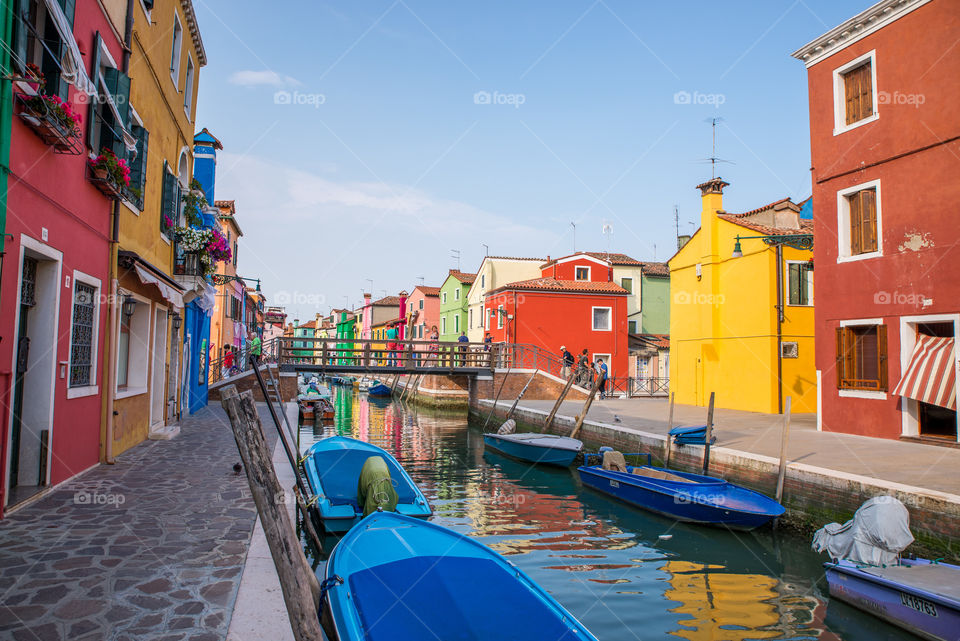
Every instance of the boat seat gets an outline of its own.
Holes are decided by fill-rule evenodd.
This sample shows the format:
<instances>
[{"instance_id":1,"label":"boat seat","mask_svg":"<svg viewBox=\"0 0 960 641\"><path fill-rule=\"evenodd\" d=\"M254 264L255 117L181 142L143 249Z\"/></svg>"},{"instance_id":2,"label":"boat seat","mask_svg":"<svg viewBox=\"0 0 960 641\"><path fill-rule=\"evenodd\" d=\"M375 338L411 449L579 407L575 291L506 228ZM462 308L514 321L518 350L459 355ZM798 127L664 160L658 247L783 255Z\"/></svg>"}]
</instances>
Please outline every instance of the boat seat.
<instances>
[{"instance_id":1,"label":"boat seat","mask_svg":"<svg viewBox=\"0 0 960 641\"><path fill-rule=\"evenodd\" d=\"M509 419L503 423L498 430L497 434L501 435L514 434L516 431L516 424L513 419Z\"/></svg>"},{"instance_id":2,"label":"boat seat","mask_svg":"<svg viewBox=\"0 0 960 641\"><path fill-rule=\"evenodd\" d=\"M628 472L628 469L623 455L621 452L613 450L608 450L603 453L602 468L607 471Z\"/></svg>"},{"instance_id":3,"label":"boat seat","mask_svg":"<svg viewBox=\"0 0 960 641\"><path fill-rule=\"evenodd\" d=\"M675 482L692 483L693 481L675 474L668 472L647 467L638 467L640 466L632 468L632 474L661 480L665 480Z\"/></svg>"}]
</instances>

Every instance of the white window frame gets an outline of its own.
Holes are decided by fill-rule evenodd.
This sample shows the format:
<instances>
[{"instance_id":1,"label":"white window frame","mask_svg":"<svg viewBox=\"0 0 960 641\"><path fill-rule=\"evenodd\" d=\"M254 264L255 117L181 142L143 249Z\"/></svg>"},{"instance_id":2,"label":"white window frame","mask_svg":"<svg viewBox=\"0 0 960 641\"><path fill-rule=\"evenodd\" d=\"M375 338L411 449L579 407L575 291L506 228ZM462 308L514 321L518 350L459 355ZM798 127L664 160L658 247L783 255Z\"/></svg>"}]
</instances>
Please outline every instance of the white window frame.
<instances>
[{"instance_id":1,"label":"white window frame","mask_svg":"<svg viewBox=\"0 0 960 641\"><path fill-rule=\"evenodd\" d=\"M174 10L174 22L172 30L172 35L173 39L171 47L171 56L170 77L179 93L179 80L182 54L183 32L182 24L176 10Z\"/></svg>"},{"instance_id":2,"label":"white window frame","mask_svg":"<svg viewBox=\"0 0 960 641\"><path fill-rule=\"evenodd\" d=\"M447 302L447 292L442 292L442 304L446 304Z\"/></svg>"},{"instance_id":3,"label":"white window frame","mask_svg":"<svg viewBox=\"0 0 960 641\"><path fill-rule=\"evenodd\" d=\"M142 212L133 204L124 196L120 201L124 206L136 216L139 217ZM136 110L131 103L130 108L130 113L131 121L138 126L143 127L143 121ZM146 180L144 183L144 192L146 189ZM144 170L146 173L146 164ZM140 197L144 197L143 193Z\"/></svg>"},{"instance_id":4,"label":"white window frame","mask_svg":"<svg viewBox=\"0 0 960 641\"><path fill-rule=\"evenodd\" d=\"M68 345L67 378L67 398L72 399L99 394L98 373L98 359L99 341L102 282L101 280L78 270L74 270L72 281L70 325L71 331ZM72 349L73 345L73 327L76 298L76 286L78 282L95 288L94 312L92 334L90 379L92 383L85 386L69 387L69 381Z\"/></svg>"},{"instance_id":5,"label":"white window frame","mask_svg":"<svg viewBox=\"0 0 960 641\"><path fill-rule=\"evenodd\" d=\"M468 315L468 327L469 329L473 329L474 323L474 309L470 307Z\"/></svg>"},{"instance_id":6,"label":"white window frame","mask_svg":"<svg viewBox=\"0 0 960 641\"><path fill-rule=\"evenodd\" d=\"M460 315L455 313L454 318L454 332L458 334L459 334L461 330L460 327Z\"/></svg>"},{"instance_id":7,"label":"white window frame","mask_svg":"<svg viewBox=\"0 0 960 641\"><path fill-rule=\"evenodd\" d=\"M456 288L454 291L454 300L456 301L460 300L460 288Z\"/></svg>"},{"instance_id":8,"label":"white window frame","mask_svg":"<svg viewBox=\"0 0 960 641\"><path fill-rule=\"evenodd\" d=\"M132 292L123 291L119 292L120 300L129 294L137 303L136 310L131 318L130 340L128 347L127 387L123 389L117 387L115 391L115 400L138 395L147 394L149 390L149 373L152 362L152 340L151 327L153 319L153 306L151 300ZM113 358L119 360L119 330L117 336L117 343L114 347ZM136 334L134 328L134 321L135 317L138 324ZM131 349L136 345L138 350L135 354ZM131 374L137 374L136 378L132 379ZM131 380L136 380L136 384L131 385ZM118 313L123 313L122 306Z\"/></svg>"},{"instance_id":9,"label":"white window frame","mask_svg":"<svg viewBox=\"0 0 960 641\"><path fill-rule=\"evenodd\" d=\"M504 326L504 305L498 305L496 310L497 320L497 328L501 330Z\"/></svg>"},{"instance_id":10,"label":"white window frame","mask_svg":"<svg viewBox=\"0 0 960 641\"><path fill-rule=\"evenodd\" d=\"M580 265L576 266L575 265L574 278L575 281L583 282L587 282L591 280L591 271L592 271L590 266L578 266ZM578 271L585 268L586 272L586 278L582 279L578 277Z\"/></svg>"},{"instance_id":11,"label":"white window frame","mask_svg":"<svg viewBox=\"0 0 960 641\"><path fill-rule=\"evenodd\" d=\"M862 183L837 191L837 232L838 246L837 263L850 262L875 258L883 256L883 234L881 181L878 179ZM850 218L849 203L846 197L852 194L873 187L875 191L877 238L877 251L864 253L851 255Z\"/></svg>"},{"instance_id":12,"label":"white window frame","mask_svg":"<svg viewBox=\"0 0 960 641\"><path fill-rule=\"evenodd\" d=\"M441 334L446 334L447 332L447 316L442 316L441 319Z\"/></svg>"},{"instance_id":13,"label":"white window frame","mask_svg":"<svg viewBox=\"0 0 960 641\"><path fill-rule=\"evenodd\" d=\"M196 67L191 56L188 52L184 88L184 111L189 122L193 120L191 112L193 108L193 87L195 79Z\"/></svg>"},{"instance_id":14,"label":"white window frame","mask_svg":"<svg viewBox=\"0 0 960 641\"><path fill-rule=\"evenodd\" d=\"M835 123L833 131L834 136L841 134L879 119L877 78L876 69L876 49L871 51L833 70L834 102L834 109ZM871 66L871 75L873 115L850 124L846 124L846 107L844 77L845 73L861 65L869 59Z\"/></svg>"},{"instance_id":15,"label":"white window frame","mask_svg":"<svg viewBox=\"0 0 960 641\"><path fill-rule=\"evenodd\" d=\"M879 400L886 400L889 392L876 390L863 390L837 389L838 396L848 398L857 398ZM874 318L872 319L862 319L842 320L838 323L840 327L869 326L879 326L884 324L883 318ZM888 349L888 384L889 386L889 363L890 357ZM888 331L888 340L889 338L889 329ZM837 346L834 346L835 351Z\"/></svg>"},{"instance_id":16,"label":"white window frame","mask_svg":"<svg viewBox=\"0 0 960 641\"><path fill-rule=\"evenodd\" d=\"M634 277L620 277L620 284L621 288L626 289L623 285L623 281L630 281L630 287L629 291L630 295L634 295Z\"/></svg>"},{"instance_id":17,"label":"white window frame","mask_svg":"<svg viewBox=\"0 0 960 641\"><path fill-rule=\"evenodd\" d=\"M900 317L900 365L901 377L908 366L916 344L916 325L926 323L952 322L954 326L954 335L955 341L960 335L960 314L932 314ZM901 411L902 419L901 434L905 436L919 436L919 423L918 400L902 397ZM955 375L960 369L960 359L954 359ZM960 415L958 415L958 427L960 427ZM958 430L958 441L960 441L960 430Z\"/></svg>"},{"instance_id":18,"label":"white window frame","mask_svg":"<svg viewBox=\"0 0 960 641\"><path fill-rule=\"evenodd\" d=\"M814 307L814 290L813 269L807 271L807 282L808 298L809 302L806 304L798 304L790 303L789 278L790 265L795 264L808 264L810 260L786 260L784 265L783 288L784 305L790 307Z\"/></svg>"},{"instance_id":19,"label":"white window frame","mask_svg":"<svg viewBox=\"0 0 960 641\"><path fill-rule=\"evenodd\" d=\"M480 283L480 289L482 292L485 288L485 274L481 274Z\"/></svg>"},{"instance_id":20,"label":"white window frame","mask_svg":"<svg viewBox=\"0 0 960 641\"><path fill-rule=\"evenodd\" d=\"M613 320L612 307L608 306L591 306L591 326L593 331L613 331ZM608 314L609 324L608 328L598 328L595 323L596 319L595 314L596 310L607 310Z\"/></svg>"},{"instance_id":21,"label":"white window frame","mask_svg":"<svg viewBox=\"0 0 960 641\"><path fill-rule=\"evenodd\" d=\"M483 322L483 327L484 331L488 331L490 328L490 315L486 308L482 308L484 317Z\"/></svg>"}]
</instances>

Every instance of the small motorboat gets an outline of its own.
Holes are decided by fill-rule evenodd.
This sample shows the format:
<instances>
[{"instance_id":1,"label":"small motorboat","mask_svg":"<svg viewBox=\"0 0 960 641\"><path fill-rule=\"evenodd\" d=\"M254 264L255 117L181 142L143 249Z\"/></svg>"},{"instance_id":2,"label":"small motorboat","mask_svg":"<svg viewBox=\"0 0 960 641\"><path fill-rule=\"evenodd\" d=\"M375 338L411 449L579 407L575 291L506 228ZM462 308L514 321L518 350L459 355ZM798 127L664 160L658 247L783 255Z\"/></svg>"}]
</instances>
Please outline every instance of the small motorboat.
<instances>
[{"instance_id":1,"label":"small motorboat","mask_svg":"<svg viewBox=\"0 0 960 641\"><path fill-rule=\"evenodd\" d=\"M388 397L392 395L392 391L390 387L381 383L370 386L367 392L369 396Z\"/></svg>"},{"instance_id":2,"label":"small motorboat","mask_svg":"<svg viewBox=\"0 0 960 641\"><path fill-rule=\"evenodd\" d=\"M488 448L510 457L529 462L567 467L571 465L583 446L582 442L573 438L548 434L530 433L510 434L484 433L484 444Z\"/></svg>"},{"instance_id":3,"label":"small motorboat","mask_svg":"<svg viewBox=\"0 0 960 641\"><path fill-rule=\"evenodd\" d=\"M362 519L362 509L358 502L358 483L362 467L370 456L381 456L388 466L393 484L398 496L397 512L420 518L427 518L433 513L422 492L395 458L381 448L366 442L342 436L335 436L318 441L306 453L303 465L305 474L312 491L317 497L316 506L322 524L328 532L345 532Z\"/></svg>"},{"instance_id":4,"label":"small motorboat","mask_svg":"<svg viewBox=\"0 0 960 641\"><path fill-rule=\"evenodd\" d=\"M784 513L785 509L780 503L764 495L718 478L650 466L650 454L639 455L647 457L648 465L632 466L624 464L622 454L607 451L603 455L603 465L583 465L577 470L584 485L638 507L673 518L679 521L721 526L735 529L748 530L761 526ZM621 463L617 464L613 455L618 455ZM613 462L608 464L608 455Z\"/></svg>"},{"instance_id":5,"label":"small motorboat","mask_svg":"<svg viewBox=\"0 0 960 641\"><path fill-rule=\"evenodd\" d=\"M359 381L357 386L359 391L368 391L370 387L378 384L380 382L378 380L364 377Z\"/></svg>"},{"instance_id":6,"label":"small motorboat","mask_svg":"<svg viewBox=\"0 0 960 641\"><path fill-rule=\"evenodd\" d=\"M327 562L320 613L326 636L335 641L422 641L426 639L489 641L527 641L534 638L555 641L596 641L596 637L520 569L481 542L439 525L388 512L376 512L365 518L338 543Z\"/></svg>"},{"instance_id":7,"label":"small motorboat","mask_svg":"<svg viewBox=\"0 0 960 641\"><path fill-rule=\"evenodd\" d=\"M332 420L335 416L335 409L329 398L321 398L321 399L313 403L313 414L315 420Z\"/></svg>"}]
</instances>

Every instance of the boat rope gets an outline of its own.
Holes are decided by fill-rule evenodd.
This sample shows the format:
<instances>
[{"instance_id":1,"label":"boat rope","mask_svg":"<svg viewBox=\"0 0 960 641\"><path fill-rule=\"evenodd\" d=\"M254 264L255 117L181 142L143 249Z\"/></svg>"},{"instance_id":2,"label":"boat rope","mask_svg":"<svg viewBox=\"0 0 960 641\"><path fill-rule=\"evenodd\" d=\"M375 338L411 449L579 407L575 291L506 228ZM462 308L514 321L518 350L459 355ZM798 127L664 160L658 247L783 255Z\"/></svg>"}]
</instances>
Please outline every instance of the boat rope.
<instances>
[{"instance_id":1,"label":"boat rope","mask_svg":"<svg viewBox=\"0 0 960 641\"><path fill-rule=\"evenodd\" d=\"M306 505L307 509L315 505L317 502L320 496L315 494L307 501Z\"/></svg>"},{"instance_id":2,"label":"boat rope","mask_svg":"<svg viewBox=\"0 0 960 641\"><path fill-rule=\"evenodd\" d=\"M298 460L299 465L303 465L310 455L308 454Z\"/></svg>"},{"instance_id":3,"label":"boat rope","mask_svg":"<svg viewBox=\"0 0 960 641\"><path fill-rule=\"evenodd\" d=\"M342 585L345 581L338 575L334 575L331 577L325 578L320 585L320 610L322 611L324 605L327 599L327 593L329 590L337 585Z\"/></svg>"}]
</instances>

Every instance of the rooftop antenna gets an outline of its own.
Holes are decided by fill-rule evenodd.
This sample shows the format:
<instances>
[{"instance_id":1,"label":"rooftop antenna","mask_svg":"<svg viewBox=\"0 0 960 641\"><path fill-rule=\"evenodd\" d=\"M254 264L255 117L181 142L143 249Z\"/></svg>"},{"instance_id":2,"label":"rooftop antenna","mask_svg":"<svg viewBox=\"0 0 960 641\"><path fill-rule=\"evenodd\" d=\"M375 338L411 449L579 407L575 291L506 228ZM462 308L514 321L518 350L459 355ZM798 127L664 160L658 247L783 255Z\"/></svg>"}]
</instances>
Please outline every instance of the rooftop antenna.
<instances>
[{"instance_id":1,"label":"rooftop antenna","mask_svg":"<svg viewBox=\"0 0 960 641\"><path fill-rule=\"evenodd\" d=\"M420 286L423 286L425 281L425 277L421 276L417 276L419 277L415 277L420 281Z\"/></svg>"},{"instance_id":2,"label":"rooftop antenna","mask_svg":"<svg viewBox=\"0 0 960 641\"><path fill-rule=\"evenodd\" d=\"M607 250L606 255L607 261L609 261L610 255L610 244L613 231L612 223L608 221L604 221L602 224L602 234L606 237L607 243Z\"/></svg>"},{"instance_id":3,"label":"rooftop antenna","mask_svg":"<svg viewBox=\"0 0 960 641\"><path fill-rule=\"evenodd\" d=\"M488 257L489 255L489 245L482 243L481 244L485 249L485 257Z\"/></svg>"},{"instance_id":4,"label":"rooftop antenna","mask_svg":"<svg viewBox=\"0 0 960 641\"><path fill-rule=\"evenodd\" d=\"M676 204L674 207L674 217L676 236L678 240L680 235L679 230L679 218L678 207Z\"/></svg>"},{"instance_id":5,"label":"rooftop antenna","mask_svg":"<svg viewBox=\"0 0 960 641\"><path fill-rule=\"evenodd\" d=\"M656 256L656 245L654 242L653 247L653 252L654 256L653 259L655 263L657 259Z\"/></svg>"},{"instance_id":6,"label":"rooftop antenna","mask_svg":"<svg viewBox=\"0 0 960 641\"><path fill-rule=\"evenodd\" d=\"M705 159L701 159L702 162L710 162L711 166L711 179L716 179L716 164L719 163L735 164L732 161L720 158L716 156L716 125L725 121L722 117L705 118L704 122L710 123L712 128L712 152L710 157Z\"/></svg>"},{"instance_id":7,"label":"rooftop antenna","mask_svg":"<svg viewBox=\"0 0 960 641\"><path fill-rule=\"evenodd\" d=\"M461 254L460 250L456 249L451 249L451 257L452 257L456 258L457 262L457 271L461 271L460 254Z\"/></svg>"},{"instance_id":8,"label":"rooftop antenna","mask_svg":"<svg viewBox=\"0 0 960 641\"><path fill-rule=\"evenodd\" d=\"M573 253L576 253L576 225L574 222L570 222L570 224L573 229Z\"/></svg>"}]
</instances>

